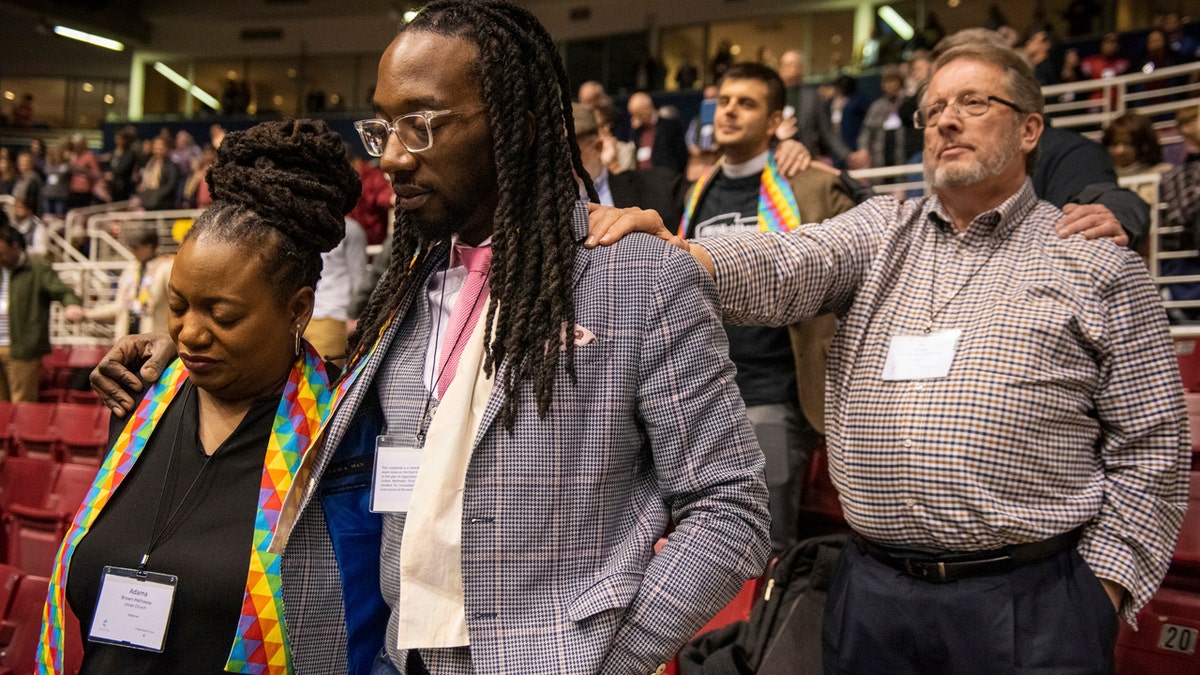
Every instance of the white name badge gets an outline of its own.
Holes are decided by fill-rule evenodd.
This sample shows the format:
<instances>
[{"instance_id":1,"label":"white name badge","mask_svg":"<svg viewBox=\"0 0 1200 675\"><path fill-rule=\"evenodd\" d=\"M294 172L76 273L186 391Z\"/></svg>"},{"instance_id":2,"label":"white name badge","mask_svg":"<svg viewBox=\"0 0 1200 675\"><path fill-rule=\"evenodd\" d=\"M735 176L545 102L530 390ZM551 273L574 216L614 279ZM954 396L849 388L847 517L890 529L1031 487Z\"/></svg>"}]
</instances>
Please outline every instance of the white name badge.
<instances>
[{"instance_id":1,"label":"white name badge","mask_svg":"<svg viewBox=\"0 0 1200 675\"><path fill-rule=\"evenodd\" d=\"M371 497L370 511L378 513L403 513L408 511L421 463L422 449L397 437L379 436L377 440Z\"/></svg>"},{"instance_id":2,"label":"white name badge","mask_svg":"<svg viewBox=\"0 0 1200 675\"><path fill-rule=\"evenodd\" d=\"M789 105L784 107L783 112L783 118L785 119L792 118L796 116L796 109L792 106Z\"/></svg>"},{"instance_id":3,"label":"white name badge","mask_svg":"<svg viewBox=\"0 0 1200 675\"><path fill-rule=\"evenodd\" d=\"M962 329L937 330L925 335L898 335L892 337L883 371L883 380L890 381L937 379L947 376L954 358L957 340L961 337Z\"/></svg>"},{"instance_id":4,"label":"white name badge","mask_svg":"<svg viewBox=\"0 0 1200 675\"><path fill-rule=\"evenodd\" d=\"M897 113L893 112L888 115L881 127L885 130L894 130L898 129L903 125L900 117Z\"/></svg>"},{"instance_id":5,"label":"white name badge","mask_svg":"<svg viewBox=\"0 0 1200 675\"><path fill-rule=\"evenodd\" d=\"M106 643L160 653L164 650L166 635L178 580L176 576L146 572L131 569L106 566L103 573L100 592L89 636L90 641Z\"/></svg>"},{"instance_id":6,"label":"white name badge","mask_svg":"<svg viewBox=\"0 0 1200 675\"><path fill-rule=\"evenodd\" d=\"M640 162L650 161L652 152L652 147L646 146L648 147L640 147L637 149L636 156L637 161Z\"/></svg>"}]
</instances>

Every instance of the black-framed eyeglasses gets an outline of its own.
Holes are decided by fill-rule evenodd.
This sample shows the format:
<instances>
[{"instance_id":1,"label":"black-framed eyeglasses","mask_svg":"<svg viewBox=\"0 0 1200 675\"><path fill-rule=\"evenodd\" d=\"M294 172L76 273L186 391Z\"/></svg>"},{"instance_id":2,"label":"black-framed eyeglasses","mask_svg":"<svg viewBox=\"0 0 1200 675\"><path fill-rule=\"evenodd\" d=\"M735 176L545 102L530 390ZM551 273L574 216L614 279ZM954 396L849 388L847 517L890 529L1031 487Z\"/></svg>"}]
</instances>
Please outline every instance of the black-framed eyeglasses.
<instances>
[{"instance_id":1,"label":"black-framed eyeglasses","mask_svg":"<svg viewBox=\"0 0 1200 675\"><path fill-rule=\"evenodd\" d=\"M430 110L414 112L397 117L391 123L379 118L356 121L354 125L367 152L374 157L382 156L390 134L394 132L409 153L418 153L427 151L433 146L433 120L442 116L469 114L482 110L483 106L451 110Z\"/></svg>"},{"instance_id":2,"label":"black-framed eyeglasses","mask_svg":"<svg viewBox=\"0 0 1200 675\"><path fill-rule=\"evenodd\" d=\"M939 101L923 108L919 108L914 112L913 121L915 129L922 129L936 124L941 115L947 107L952 107L956 115L962 118L983 116L990 108L993 101L1011 108L1018 113L1026 112L1015 103L996 96L968 93L964 93L951 102Z\"/></svg>"}]
</instances>

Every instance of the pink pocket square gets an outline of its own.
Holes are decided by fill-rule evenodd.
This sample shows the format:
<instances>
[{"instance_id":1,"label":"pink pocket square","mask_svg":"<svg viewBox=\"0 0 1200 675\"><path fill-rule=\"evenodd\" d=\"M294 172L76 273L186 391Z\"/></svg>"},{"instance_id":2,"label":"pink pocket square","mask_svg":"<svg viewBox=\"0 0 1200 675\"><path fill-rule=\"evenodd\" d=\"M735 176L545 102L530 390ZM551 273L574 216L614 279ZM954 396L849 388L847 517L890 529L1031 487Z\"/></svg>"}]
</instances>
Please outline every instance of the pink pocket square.
<instances>
[{"instance_id":1,"label":"pink pocket square","mask_svg":"<svg viewBox=\"0 0 1200 675\"><path fill-rule=\"evenodd\" d=\"M573 339L575 347L587 346L596 340L595 334L588 329L576 323L573 332ZM564 324L564 329L560 337L560 350L565 350L566 342L566 333Z\"/></svg>"},{"instance_id":2,"label":"pink pocket square","mask_svg":"<svg viewBox=\"0 0 1200 675\"><path fill-rule=\"evenodd\" d=\"M596 337L594 333L588 329L576 324L574 331L574 344L576 347L588 345L596 340Z\"/></svg>"}]
</instances>

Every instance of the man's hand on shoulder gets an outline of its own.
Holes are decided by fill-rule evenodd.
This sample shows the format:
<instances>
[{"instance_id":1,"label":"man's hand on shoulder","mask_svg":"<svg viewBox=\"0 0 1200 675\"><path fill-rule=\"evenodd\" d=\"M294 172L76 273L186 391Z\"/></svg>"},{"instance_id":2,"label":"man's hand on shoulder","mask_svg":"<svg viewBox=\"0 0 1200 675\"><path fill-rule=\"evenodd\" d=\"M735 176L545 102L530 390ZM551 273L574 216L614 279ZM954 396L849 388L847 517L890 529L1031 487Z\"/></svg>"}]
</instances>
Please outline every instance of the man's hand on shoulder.
<instances>
[{"instance_id":1,"label":"man's hand on shoulder","mask_svg":"<svg viewBox=\"0 0 1200 675\"><path fill-rule=\"evenodd\" d=\"M779 143L775 151L776 166L781 174L787 178L791 178L800 172L806 170L812 163L812 156L809 150L801 143L789 137Z\"/></svg>"},{"instance_id":2,"label":"man's hand on shoulder","mask_svg":"<svg viewBox=\"0 0 1200 675\"><path fill-rule=\"evenodd\" d=\"M650 209L646 210L635 207L620 209L589 202L589 233L584 245L588 248L593 248L599 245L608 246L614 244L628 234L635 232L642 232L654 235L686 251L688 248L686 243L667 229L657 211Z\"/></svg>"},{"instance_id":3,"label":"man's hand on shoulder","mask_svg":"<svg viewBox=\"0 0 1200 675\"><path fill-rule=\"evenodd\" d=\"M1080 232L1086 239L1109 238L1119 246L1125 247L1129 241L1128 235L1114 215L1106 206L1099 204L1076 204L1070 203L1063 206L1064 217L1056 224L1056 233L1064 239Z\"/></svg>"},{"instance_id":4,"label":"man's hand on shoulder","mask_svg":"<svg viewBox=\"0 0 1200 675\"><path fill-rule=\"evenodd\" d=\"M155 382L176 355L174 344L166 334L144 334L126 336L120 339L90 374L90 384L100 396L102 403L119 416L125 416L136 407L136 400L133 395L143 391L145 383ZM132 368L141 368L135 374Z\"/></svg>"},{"instance_id":5,"label":"man's hand on shoulder","mask_svg":"<svg viewBox=\"0 0 1200 675\"><path fill-rule=\"evenodd\" d=\"M656 211L636 208L618 209L589 203L588 207L589 211L589 234L584 245L589 248L612 245L631 232L643 232L652 234L680 249L691 254L711 276L715 276L715 266L712 259L702 246L689 244L688 240L673 234L664 226L661 218Z\"/></svg>"}]
</instances>

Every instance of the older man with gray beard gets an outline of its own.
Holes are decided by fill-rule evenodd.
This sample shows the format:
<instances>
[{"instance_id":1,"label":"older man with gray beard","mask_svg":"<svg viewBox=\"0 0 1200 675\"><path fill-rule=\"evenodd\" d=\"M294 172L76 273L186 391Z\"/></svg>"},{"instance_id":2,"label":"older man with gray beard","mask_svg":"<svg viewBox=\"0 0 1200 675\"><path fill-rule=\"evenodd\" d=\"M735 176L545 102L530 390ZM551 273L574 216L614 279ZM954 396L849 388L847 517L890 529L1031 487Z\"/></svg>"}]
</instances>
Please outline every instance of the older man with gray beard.
<instances>
[{"instance_id":1,"label":"older man with gray beard","mask_svg":"<svg viewBox=\"0 0 1200 675\"><path fill-rule=\"evenodd\" d=\"M1119 615L1129 621L1153 594L1166 570L1185 507L1190 446L1179 378L1163 310L1141 260L1110 240L1056 235L1060 210L1036 197L1029 179L1043 125L1041 93L1026 61L1009 48L986 41L956 45L940 55L913 122L925 135L924 167L933 195L903 203L882 196L821 224L786 233L760 233L679 243L715 276L726 323L781 325L830 310L842 320L830 352L827 421L830 469L856 543L845 548L828 597L824 638L826 673L952 673L1108 672ZM620 232L593 229L592 242L606 243Z\"/></svg>"}]
</instances>

